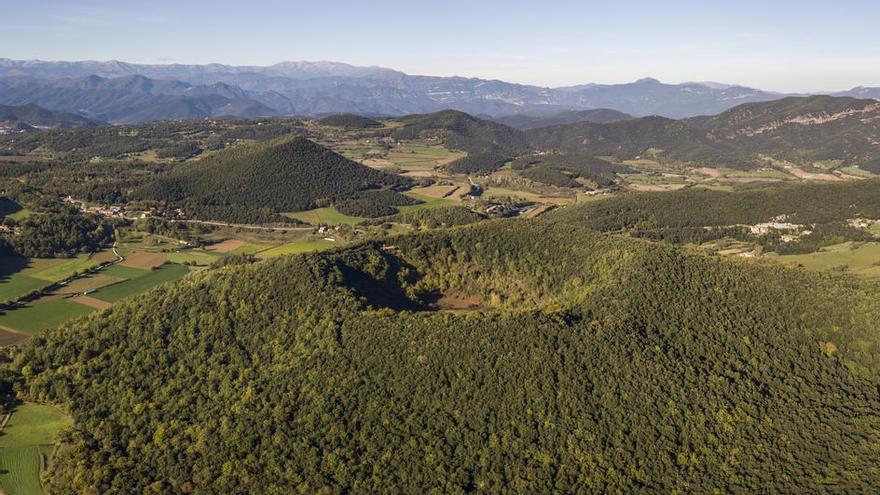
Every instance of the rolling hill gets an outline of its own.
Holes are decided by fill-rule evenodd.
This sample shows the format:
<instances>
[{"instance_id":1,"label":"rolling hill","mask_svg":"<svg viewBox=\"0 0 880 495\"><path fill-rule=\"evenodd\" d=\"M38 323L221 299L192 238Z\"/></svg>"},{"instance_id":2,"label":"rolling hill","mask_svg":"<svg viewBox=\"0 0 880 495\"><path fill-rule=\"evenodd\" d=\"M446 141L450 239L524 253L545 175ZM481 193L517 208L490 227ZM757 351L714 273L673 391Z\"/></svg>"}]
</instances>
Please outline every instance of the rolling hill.
<instances>
[{"instance_id":1,"label":"rolling hill","mask_svg":"<svg viewBox=\"0 0 880 495\"><path fill-rule=\"evenodd\" d=\"M880 102L869 99L855 99L847 97L815 96L811 97L793 97L767 103L742 105L715 116L694 118L685 121L690 125L705 131L714 139L754 153L768 153L778 158L796 162L840 161L848 165L857 165L872 171L880 172Z\"/></svg>"},{"instance_id":2,"label":"rolling hill","mask_svg":"<svg viewBox=\"0 0 880 495\"><path fill-rule=\"evenodd\" d=\"M140 188L134 195L143 199L161 201L181 206L191 215L204 219L250 222L263 217L276 218L278 213L304 210L354 199L364 202L364 195L372 190L405 188L413 184L410 179L374 170L350 160L304 138L294 137L226 150L204 159L190 162L176 168L170 174ZM408 203L406 198L395 193L381 195L381 202L387 206Z\"/></svg>"}]
</instances>

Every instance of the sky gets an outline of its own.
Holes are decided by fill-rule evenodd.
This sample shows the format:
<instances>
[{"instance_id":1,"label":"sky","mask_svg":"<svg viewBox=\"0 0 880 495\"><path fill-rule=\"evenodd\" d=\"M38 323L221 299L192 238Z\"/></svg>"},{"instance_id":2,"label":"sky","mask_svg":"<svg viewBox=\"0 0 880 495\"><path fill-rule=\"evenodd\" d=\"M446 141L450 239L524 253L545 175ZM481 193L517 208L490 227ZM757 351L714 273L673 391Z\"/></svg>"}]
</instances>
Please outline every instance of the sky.
<instances>
[{"instance_id":1,"label":"sky","mask_svg":"<svg viewBox=\"0 0 880 495\"><path fill-rule=\"evenodd\" d=\"M875 0L800 1L778 0L696 1L692 0L544 1L294 0L152 0L148 2L125 0L0 0L0 58L64 60L120 60L137 63L223 63L237 65L270 65L281 61L324 60L389 67L412 74L477 77L544 86L627 82L650 76L666 82L709 81L741 84L780 92L811 92L848 89L855 86L880 86L880 8Z\"/></svg>"}]
</instances>

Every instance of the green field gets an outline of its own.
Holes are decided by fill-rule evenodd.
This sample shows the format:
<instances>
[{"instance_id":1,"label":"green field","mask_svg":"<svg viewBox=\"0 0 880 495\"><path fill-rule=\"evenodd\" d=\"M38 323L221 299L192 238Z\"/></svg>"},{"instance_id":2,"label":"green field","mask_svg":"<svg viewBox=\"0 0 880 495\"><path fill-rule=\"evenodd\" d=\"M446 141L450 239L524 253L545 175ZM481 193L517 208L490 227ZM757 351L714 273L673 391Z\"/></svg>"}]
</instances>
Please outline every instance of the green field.
<instances>
[{"instance_id":1,"label":"green field","mask_svg":"<svg viewBox=\"0 0 880 495\"><path fill-rule=\"evenodd\" d=\"M20 221L28 217L34 213L30 210L26 208L9 215L6 215L6 217L17 221Z\"/></svg>"},{"instance_id":2,"label":"green field","mask_svg":"<svg viewBox=\"0 0 880 495\"><path fill-rule=\"evenodd\" d=\"M326 207L311 210L289 213L283 213L283 215L292 218L314 225L324 224L327 225L336 225L343 224L354 225L364 220L364 217L357 217L345 215L339 212L333 207Z\"/></svg>"},{"instance_id":3,"label":"green field","mask_svg":"<svg viewBox=\"0 0 880 495\"><path fill-rule=\"evenodd\" d=\"M218 253L217 254L203 251L196 252L192 251L182 251L184 252L173 253L169 254L167 258L170 262L178 264L193 263L198 266L206 266L210 265L218 259L222 255Z\"/></svg>"},{"instance_id":4,"label":"green field","mask_svg":"<svg viewBox=\"0 0 880 495\"><path fill-rule=\"evenodd\" d=\"M74 317L84 315L94 311L94 309L65 299L53 299L47 300L42 299L13 310L8 310L0 314L0 326L11 328L27 334L34 335L55 327L67 320Z\"/></svg>"},{"instance_id":5,"label":"green field","mask_svg":"<svg viewBox=\"0 0 880 495\"><path fill-rule=\"evenodd\" d=\"M267 244L249 243L233 250L228 254L236 254L251 255L256 254L270 249L275 246L272 244Z\"/></svg>"},{"instance_id":6,"label":"green field","mask_svg":"<svg viewBox=\"0 0 880 495\"><path fill-rule=\"evenodd\" d=\"M37 279L20 273L14 273L9 275L3 275L0 279L0 301L7 301L16 299L50 284L44 280Z\"/></svg>"},{"instance_id":7,"label":"green field","mask_svg":"<svg viewBox=\"0 0 880 495\"><path fill-rule=\"evenodd\" d=\"M880 243L871 242L865 243L856 243L849 242L823 248L819 252L801 255L788 255L782 256L770 255L766 257L792 265L800 265L812 270L823 271L845 272L867 278L880 278Z\"/></svg>"},{"instance_id":8,"label":"green field","mask_svg":"<svg viewBox=\"0 0 880 495\"><path fill-rule=\"evenodd\" d=\"M103 288L89 295L98 299L109 302L114 302L125 297L146 291L160 284L181 278L190 270L185 266L177 264L166 264L154 270L143 270L115 265L104 272L106 275L128 279L124 281Z\"/></svg>"},{"instance_id":9,"label":"green field","mask_svg":"<svg viewBox=\"0 0 880 495\"><path fill-rule=\"evenodd\" d=\"M408 192L402 194L421 201L424 203L413 205L401 206L395 207L401 212L405 212L429 208L445 206L453 206L459 204L453 200L443 198L439 198Z\"/></svg>"},{"instance_id":10,"label":"green field","mask_svg":"<svg viewBox=\"0 0 880 495\"><path fill-rule=\"evenodd\" d=\"M312 252L324 250L336 247L336 243L320 240L314 241L300 241L283 244L259 253L259 257L264 258L285 255Z\"/></svg>"},{"instance_id":11,"label":"green field","mask_svg":"<svg viewBox=\"0 0 880 495\"><path fill-rule=\"evenodd\" d=\"M59 411L53 407L34 404L23 404L17 408L0 436L0 488L6 495L39 495L43 493L39 478L41 458L51 454L53 438L58 431L69 425L71 421Z\"/></svg>"},{"instance_id":12,"label":"green field","mask_svg":"<svg viewBox=\"0 0 880 495\"><path fill-rule=\"evenodd\" d=\"M64 259L60 260L47 268L36 272L33 276L40 279L51 282L59 281L67 278L78 272L91 268L100 264L100 262L95 260L93 256L88 254L80 254L74 258Z\"/></svg>"}]
</instances>

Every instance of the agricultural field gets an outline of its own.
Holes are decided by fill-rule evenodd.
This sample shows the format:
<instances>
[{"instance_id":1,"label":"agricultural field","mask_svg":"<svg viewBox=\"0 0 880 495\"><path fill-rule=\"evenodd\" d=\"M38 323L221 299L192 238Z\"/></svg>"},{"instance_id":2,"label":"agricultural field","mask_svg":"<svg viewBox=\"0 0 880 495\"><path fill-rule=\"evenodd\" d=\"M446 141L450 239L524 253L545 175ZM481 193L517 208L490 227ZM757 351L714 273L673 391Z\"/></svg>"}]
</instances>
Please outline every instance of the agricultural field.
<instances>
[{"instance_id":1,"label":"agricultural field","mask_svg":"<svg viewBox=\"0 0 880 495\"><path fill-rule=\"evenodd\" d=\"M405 193L405 195L421 201L423 203L414 205L398 206L397 209L401 212L405 212L430 208L446 206L452 206L458 204L458 202L447 198L439 198L410 191Z\"/></svg>"},{"instance_id":2,"label":"agricultural field","mask_svg":"<svg viewBox=\"0 0 880 495\"><path fill-rule=\"evenodd\" d=\"M52 442L57 432L71 424L71 420L53 407L27 403L18 406L12 414L0 437L0 490L7 495L42 495L43 491L39 476L41 464L47 462L52 450Z\"/></svg>"},{"instance_id":3,"label":"agricultural field","mask_svg":"<svg viewBox=\"0 0 880 495\"><path fill-rule=\"evenodd\" d=\"M364 220L366 218L345 215L339 212L333 207L325 207L316 209L297 212L283 213L284 216L298 220L313 225L342 225L340 224L354 225Z\"/></svg>"},{"instance_id":4,"label":"agricultural field","mask_svg":"<svg viewBox=\"0 0 880 495\"><path fill-rule=\"evenodd\" d=\"M848 242L826 247L815 253L779 256L774 254L768 254L765 258L791 265L802 266L811 270L849 273L863 278L880 279L880 243L872 242L859 243Z\"/></svg>"},{"instance_id":5,"label":"agricultural field","mask_svg":"<svg viewBox=\"0 0 880 495\"><path fill-rule=\"evenodd\" d=\"M30 335L36 335L42 332L55 327L69 319L89 313L94 309L74 302L70 299L64 299L56 297L44 297L20 307L10 310L3 311L0 315L0 327L6 327Z\"/></svg>"},{"instance_id":6,"label":"agricultural field","mask_svg":"<svg viewBox=\"0 0 880 495\"><path fill-rule=\"evenodd\" d=\"M257 253L257 256L261 258L267 258L284 255L297 254L320 251L338 247L339 244L323 240L307 240L305 241L297 241L288 243Z\"/></svg>"},{"instance_id":7,"label":"agricultural field","mask_svg":"<svg viewBox=\"0 0 880 495\"><path fill-rule=\"evenodd\" d=\"M6 301L16 299L70 277L75 273L91 268L115 257L108 251L94 254L83 254L73 258L60 258L44 259L36 258L4 257L0 258L0 301Z\"/></svg>"},{"instance_id":8,"label":"agricultural field","mask_svg":"<svg viewBox=\"0 0 880 495\"><path fill-rule=\"evenodd\" d=\"M105 275L126 279L121 282L100 289L89 295L97 299L113 303L125 297L146 291L157 285L182 278L189 270L187 266L170 263L152 270L146 270L118 265L105 270Z\"/></svg>"}]
</instances>

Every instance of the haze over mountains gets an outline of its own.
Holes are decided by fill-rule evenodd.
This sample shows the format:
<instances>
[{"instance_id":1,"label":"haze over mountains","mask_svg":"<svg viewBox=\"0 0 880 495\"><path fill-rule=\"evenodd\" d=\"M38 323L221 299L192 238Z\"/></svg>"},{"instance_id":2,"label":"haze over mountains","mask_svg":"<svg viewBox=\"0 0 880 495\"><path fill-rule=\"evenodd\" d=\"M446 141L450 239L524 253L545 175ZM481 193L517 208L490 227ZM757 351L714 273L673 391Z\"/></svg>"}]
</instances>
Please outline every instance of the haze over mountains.
<instances>
[{"instance_id":1,"label":"haze over mountains","mask_svg":"<svg viewBox=\"0 0 880 495\"><path fill-rule=\"evenodd\" d=\"M650 78L624 84L589 84L559 88L548 88L473 78L417 76L382 67L360 67L334 62L285 62L266 67L213 64L203 65L144 65L113 61L53 62L0 59L0 104L17 105L33 103L51 110L74 112L89 118L117 123L128 123L155 120L228 116L245 117L276 115L315 116L346 112L379 116L393 116L453 109L494 118L524 115L539 117L589 109L610 109L635 116L656 115L677 118L716 114L740 104L778 99L786 95L741 86L707 83L666 84ZM866 98L880 98L879 88L854 88L839 95Z\"/></svg>"}]
</instances>

